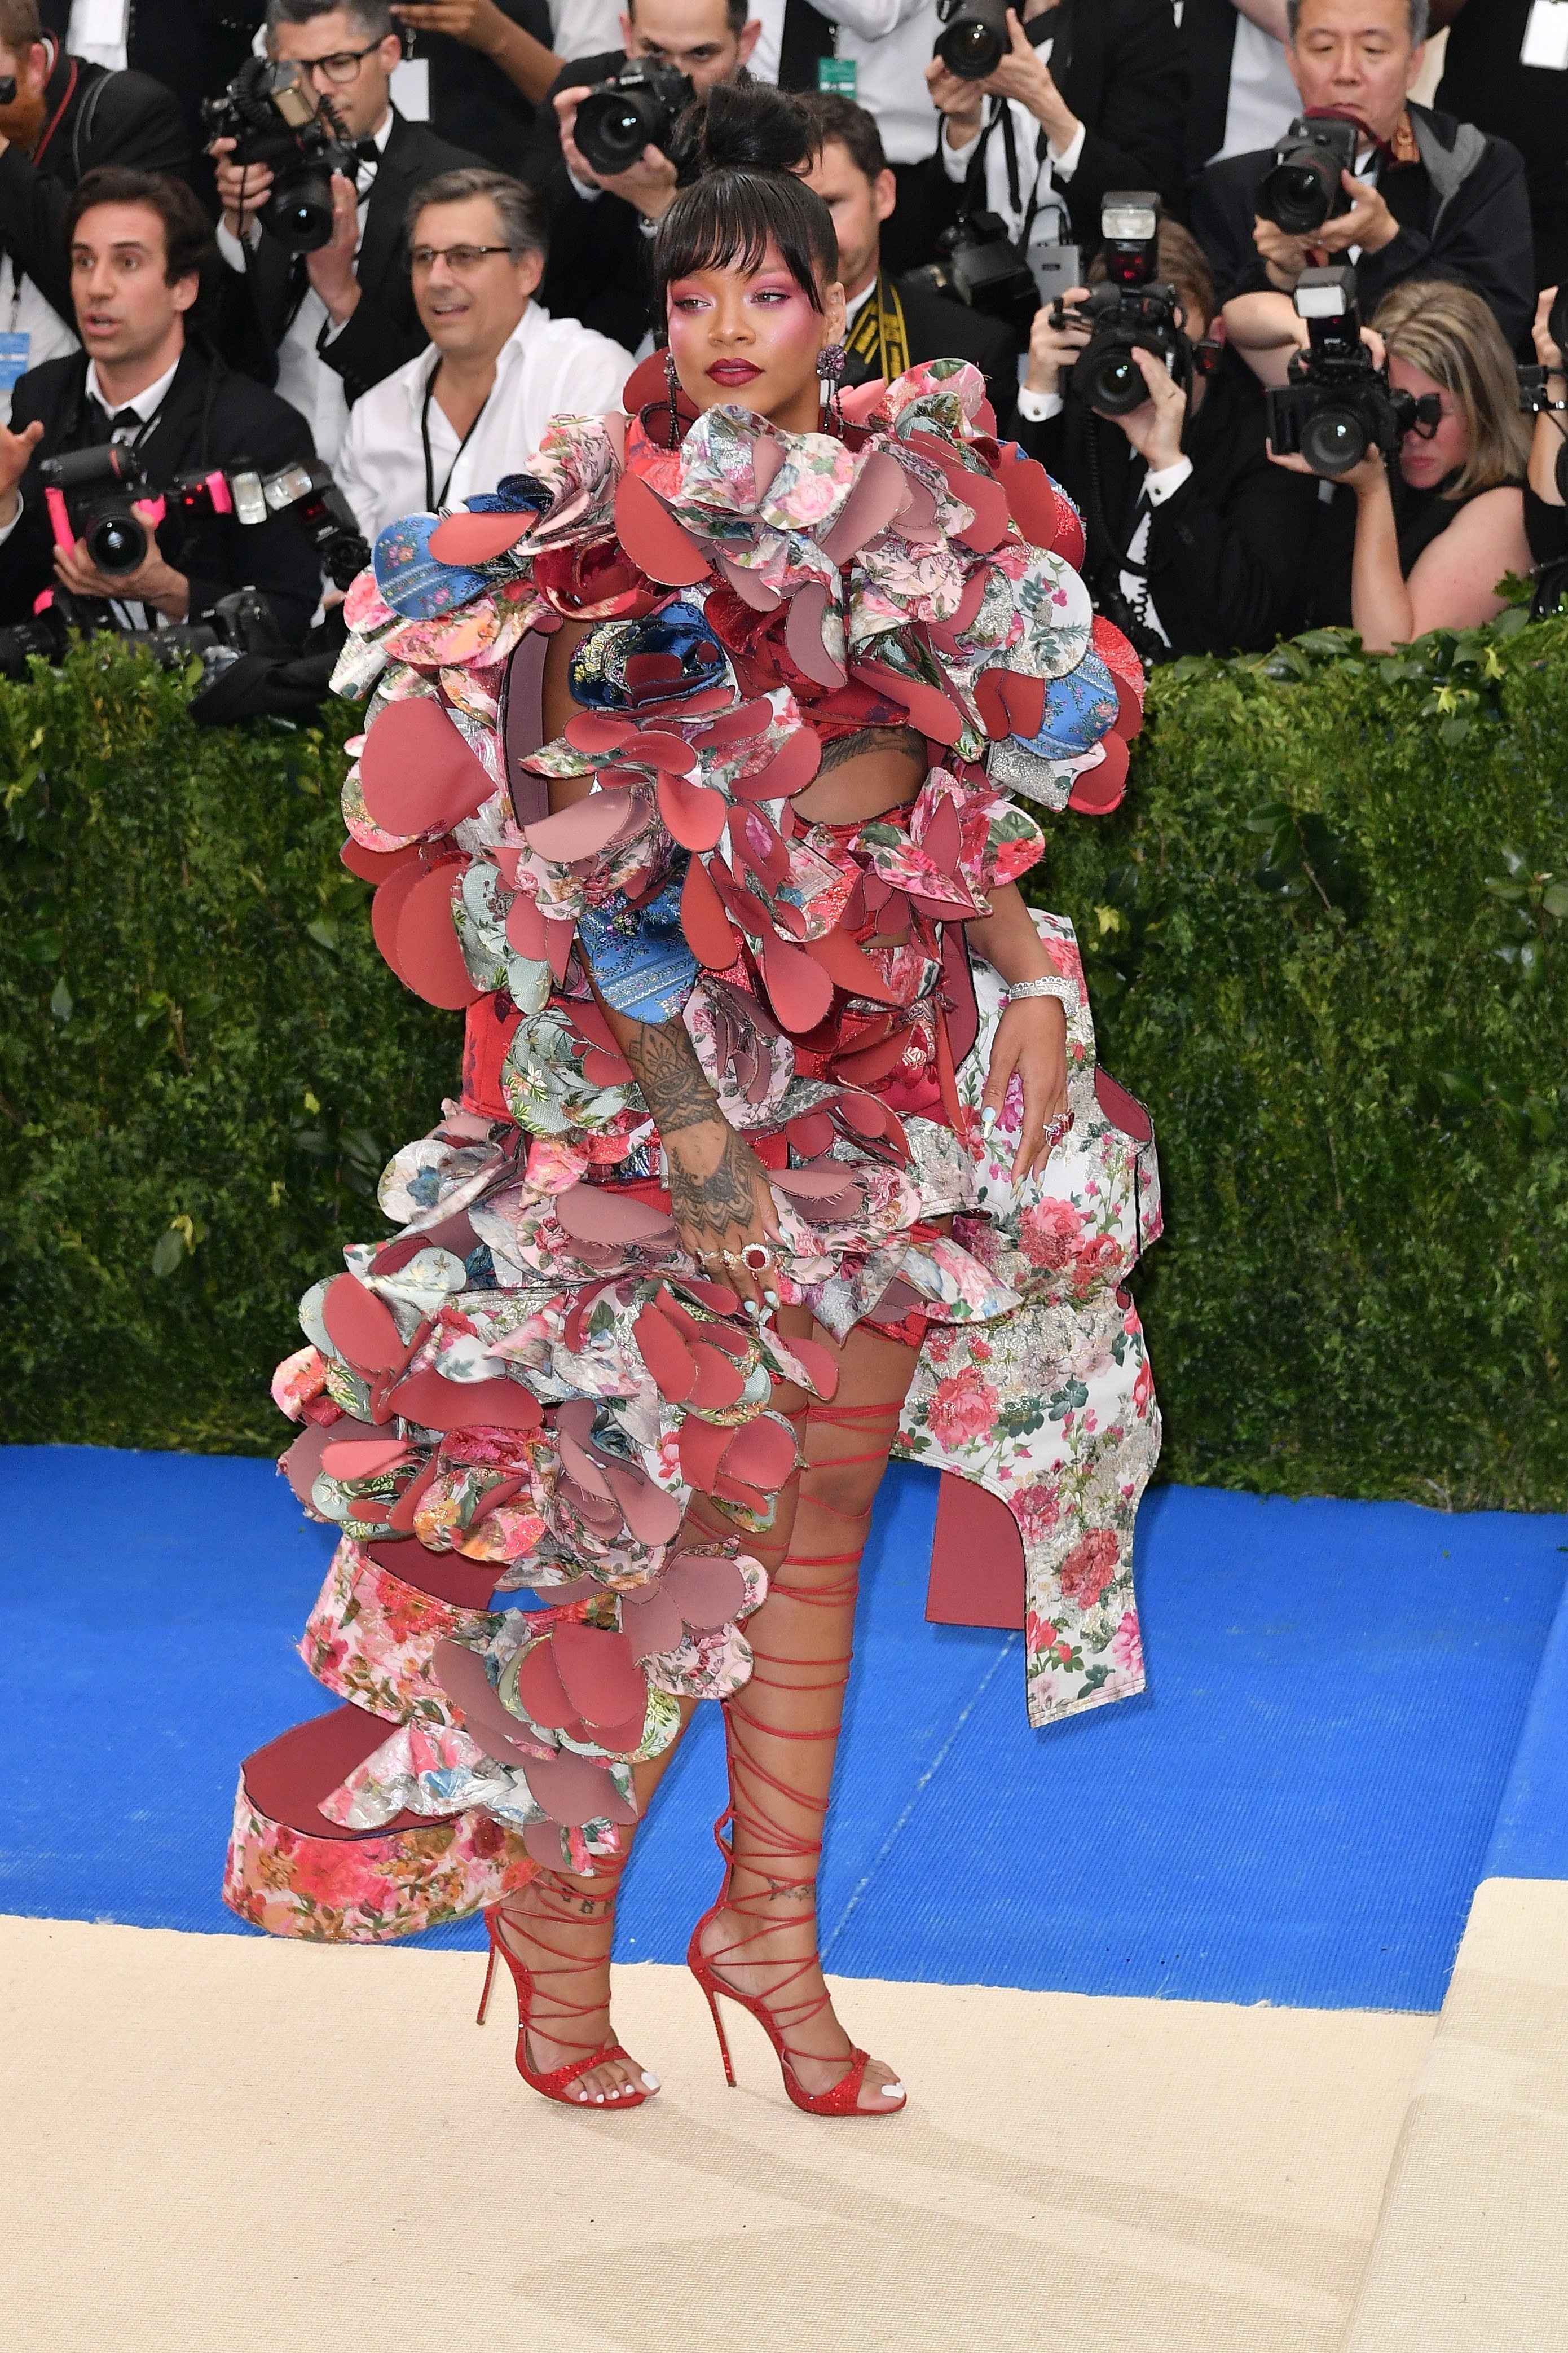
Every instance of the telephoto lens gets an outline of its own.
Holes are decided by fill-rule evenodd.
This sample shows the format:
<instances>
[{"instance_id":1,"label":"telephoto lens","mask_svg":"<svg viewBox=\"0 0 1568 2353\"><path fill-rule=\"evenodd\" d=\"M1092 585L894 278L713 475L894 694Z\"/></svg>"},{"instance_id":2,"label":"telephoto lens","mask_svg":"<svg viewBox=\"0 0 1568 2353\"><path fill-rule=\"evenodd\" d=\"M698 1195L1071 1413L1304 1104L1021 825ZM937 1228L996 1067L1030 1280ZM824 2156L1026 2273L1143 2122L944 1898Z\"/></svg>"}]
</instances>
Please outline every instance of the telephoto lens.
<instances>
[{"instance_id":1,"label":"telephoto lens","mask_svg":"<svg viewBox=\"0 0 1568 2353\"><path fill-rule=\"evenodd\" d=\"M1005 0L938 0L938 15L944 27L936 43L934 54L955 77L966 80L982 80L993 74L1012 47L1006 22Z\"/></svg>"},{"instance_id":2,"label":"telephoto lens","mask_svg":"<svg viewBox=\"0 0 1568 2353\"><path fill-rule=\"evenodd\" d=\"M692 82L664 59L632 58L607 81L595 86L578 107L574 134L575 143L593 169L605 176L615 176L636 164L649 144L669 155L677 119L694 95Z\"/></svg>"},{"instance_id":3,"label":"telephoto lens","mask_svg":"<svg viewBox=\"0 0 1568 2353\"><path fill-rule=\"evenodd\" d=\"M1271 164L1258 185L1257 211L1289 235L1306 235L1351 208L1352 199L1342 185L1342 174L1355 168L1357 127L1350 122L1299 118L1274 150Z\"/></svg>"}]
</instances>

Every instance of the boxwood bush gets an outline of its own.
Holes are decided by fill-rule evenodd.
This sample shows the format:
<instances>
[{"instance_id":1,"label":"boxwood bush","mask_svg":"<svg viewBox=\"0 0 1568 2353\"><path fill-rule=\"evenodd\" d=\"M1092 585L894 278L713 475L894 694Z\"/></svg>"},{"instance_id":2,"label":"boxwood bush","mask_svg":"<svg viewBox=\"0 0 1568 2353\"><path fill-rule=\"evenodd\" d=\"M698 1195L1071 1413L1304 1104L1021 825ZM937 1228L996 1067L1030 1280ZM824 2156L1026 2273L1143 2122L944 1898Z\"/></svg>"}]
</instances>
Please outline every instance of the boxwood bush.
<instances>
[{"instance_id":1,"label":"boxwood bush","mask_svg":"<svg viewBox=\"0 0 1568 2353\"><path fill-rule=\"evenodd\" d=\"M1037 895L1072 914L1085 945L1105 1061L1153 1108L1166 1180L1168 1229L1139 1280L1169 1427L1165 1474L1194 1482L1528 1509L1568 1504L1563 1362L1568 1180L1563 1039L1568 997L1568 619L1527 626L1513 610L1490 630L1431 637L1395 659L1365 658L1352 636L1319 632L1258 659L1181 661L1155 674L1128 798L1113 819L1059 822ZM98 642L0 695L0 1353L9 1438L258 1451L279 1441L265 1377L295 1335L294 1301L347 1239L375 1229L374 1180L391 1145L423 1130L457 1082L459 1023L411 999L374 952L363 888L342 869L336 786L354 712L335 707L316 729L195 730L184 712L189 681Z\"/></svg>"}]
</instances>

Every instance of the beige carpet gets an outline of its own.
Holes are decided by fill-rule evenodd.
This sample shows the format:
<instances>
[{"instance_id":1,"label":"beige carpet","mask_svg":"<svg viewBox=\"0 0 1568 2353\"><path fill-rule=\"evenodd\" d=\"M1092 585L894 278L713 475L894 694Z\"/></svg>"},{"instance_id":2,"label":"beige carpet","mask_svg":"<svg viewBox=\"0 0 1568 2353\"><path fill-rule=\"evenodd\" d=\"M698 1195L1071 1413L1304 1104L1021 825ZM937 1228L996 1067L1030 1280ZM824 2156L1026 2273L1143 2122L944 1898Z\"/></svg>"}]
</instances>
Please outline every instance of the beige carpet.
<instances>
[{"instance_id":1,"label":"beige carpet","mask_svg":"<svg viewBox=\"0 0 1568 2353\"><path fill-rule=\"evenodd\" d=\"M901 2067L914 2097L903 2118L859 2126L811 2120L789 2108L760 2032L738 2020L739 2092L726 2092L701 1998L682 1971L643 1965L618 1973L616 2017L629 2045L664 2076L661 2098L630 2116L575 2116L531 2095L511 2069L510 2010L500 1997L483 2034L471 2024L482 1966L476 1955L346 1949L0 1918L7 2274L0 2287L0 2342L20 2353L1332 2353L1341 2342L1408 2094L1434 2031L1430 2019L850 1982L842 2005L855 2031Z\"/></svg>"},{"instance_id":2,"label":"beige carpet","mask_svg":"<svg viewBox=\"0 0 1568 2353\"><path fill-rule=\"evenodd\" d=\"M1568 2347L1568 1883L1493 1879L1478 1890L1450 1989L1401 2139L1374 2251L1345 2353L1563 2353Z\"/></svg>"}]
</instances>

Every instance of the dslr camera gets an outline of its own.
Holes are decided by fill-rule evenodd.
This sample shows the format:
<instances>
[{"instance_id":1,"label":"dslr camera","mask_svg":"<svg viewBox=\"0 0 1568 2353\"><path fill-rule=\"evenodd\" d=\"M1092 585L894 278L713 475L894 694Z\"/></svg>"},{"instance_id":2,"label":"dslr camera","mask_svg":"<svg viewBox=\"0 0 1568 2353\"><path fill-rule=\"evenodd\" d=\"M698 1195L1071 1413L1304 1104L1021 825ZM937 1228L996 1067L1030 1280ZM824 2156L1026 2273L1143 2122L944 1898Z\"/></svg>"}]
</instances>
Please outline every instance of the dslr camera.
<instances>
[{"instance_id":1,"label":"dslr camera","mask_svg":"<svg viewBox=\"0 0 1568 2353\"><path fill-rule=\"evenodd\" d=\"M936 293L958 300L985 315L997 318L1026 337L1039 302L1036 282L1022 249L1009 239L1002 216L986 210L966 214L940 235L937 243L939 259L911 273Z\"/></svg>"},{"instance_id":2,"label":"dslr camera","mask_svg":"<svg viewBox=\"0 0 1568 2353\"><path fill-rule=\"evenodd\" d=\"M248 58L219 98L203 101L202 115L208 134L236 140L231 161L241 167L265 165L274 173L272 187L257 217L288 251L299 255L317 250L328 243L332 230L331 176L337 172L353 182L369 144L351 140L329 98L315 99L295 62Z\"/></svg>"},{"instance_id":3,"label":"dslr camera","mask_svg":"<svg viewBox=\"0 0 1568 2353\"><path fill-rule=\"evenodd\" d=\"M1258 185L1256 211L1290 235L1307 235L1352 208L1352 199L1342 184L1342 172L1353 172L1357 147L1357 126L1347 121L1298 118L1274 150L1270 165Z\"/></svg>"},{"instance_id":4,"label":"dslr camera","mask_svg":"<svg viewBox=\"0 0 1568 2353\"><path fill-rule=\"evenodd\" d=\"M1132 353L1140 347L1157 355L1178 385L1186 389L1194 368L1194 344L1176 320L1182 302L1174 286L1155 281L1161 198L1150 191L1109 192L1101 204L1101 228L1107 279L1090 289L1085 302L1068 308L1059 297L1051 306L1051 323L1059 329L1068 319L1090 327L1090 340L1071 367L1071 390L1091 408L1109 417L1125 417L1147 401L1150 393Z\"/></svg>"},{"instance_id":5,"label":"dslr camera","mask_svg":"<svg viewBox=\"0 0 1568 2353\"><path fill-rule=\"evenodd\" d=\"M150 553L151 532L171 508L234 515L241 526L264 522L271 513L293 511L335 585L345 590L371 556L352 511L324 464L293 464L264 476L252 468L192 472L179 477L161 492L153 488L130 443L112 443L46 459L39 467L55 543L65 551L84 540L91 563L107 576L130 576ZM132 510L149 501L154 511L151 525Z\"/></svg>"},{"instance_id":6,"label":"dslr camera","mask_svg":"<svg viewBox=\"0 0 1568 2353\"><path fill-rule=\"evenodd\" d=\"M1417 396L1391 385L1386 367L1379 367L1361 336L1354 269L1346 265L1304 270L1295 290L1295 309L1309 327L1310 349L1293 354L1289 364L1289 385L1268 391L1268 438L1276 455L1300 454L1313 472L1333 480L1344 476L1374 448L1386 458L1395 453L1403 435L1413 429L1430 437L1441 420L1441 401L1436 393Z\"/></svg>"},{"instance_id":7,"label":"dslr camera","mask_svg":"<svg viewBox=\"0 0 1568 2353\"><path fill-rule=\"evenodd\" d=\"M119 641L150 650L162 669L179 669L195 655L204 662L204 686L242 653L258 653L276 659L288 652L267 597L252 586L226 595L197 620L155 629L112 629ZM48 591L30 620L0 629L0 678L26 683L29 659L37 657L54 666L65 659L73 631L84 637L103 633L106 625L102 605L77 598L58 586Z\"/></svg>"},{"instance_id":8,"label":"dslr camera","mask_svg":"<svg viewBox=\"0 0 1568 2353\"><path fill-rule=\"evenodd\" d=\"M695 95L693 83L665 58L635 57L627 58L615 75L593 88L578 107L573 138L595 172L612 177L637 162L650 143L674 161L674 126Z\"/></svg>"}]
</instances>

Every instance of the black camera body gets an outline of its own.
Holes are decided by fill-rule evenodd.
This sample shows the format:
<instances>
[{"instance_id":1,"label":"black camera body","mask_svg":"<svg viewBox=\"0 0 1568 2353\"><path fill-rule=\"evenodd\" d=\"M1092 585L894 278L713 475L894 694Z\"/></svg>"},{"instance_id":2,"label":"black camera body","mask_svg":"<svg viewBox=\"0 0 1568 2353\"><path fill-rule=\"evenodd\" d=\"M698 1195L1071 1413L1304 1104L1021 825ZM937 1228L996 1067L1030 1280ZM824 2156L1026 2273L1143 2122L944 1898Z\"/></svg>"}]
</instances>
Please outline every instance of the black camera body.
<instances>
[{"instance_id":1,"label":"black camera body","mask_svg":"<svg viewBox=\"0 0 1568 2353\"><path fill-rule=\"evenodd\" d=\"M203 101L203 120L210 136L233 138L237 142L230 161L242 167L266 165L274 174L272 188L256 217L291 254L311 253L328 243L332 232L331 175L341 174L353 183L367 143L350 140L330 100L313 98L294 62L248 58L220 98Z\"/></svg>"},{"instance_id":2,"label":"black camera body","mask_svg":"<svg viewBox=\"0 0 1568 2353\"><path fill-rule=\"evenodd\" d=\"M956 300L1026 334L1039 303L1035 280L1021 248L1009 239L1002 217L986 210L967 214L942 233L937 243L939 259L911 273L937 293Z\"/></svg>"},{"instance_id":3,"label":"black camera body","mask_svg":"<svg viewBox=\"0 0 1568 2353\"><path fill-rule=\"evenodd\" d=\"M637 163L650 143L674 161L680 161L674 153L676 122L695 96L692 81L664 58L629 57L616 73L592 89L577 108L574 135L575 143L595 172L611 177Z\"/></svg>"},{"instance_id":4,"label":"black camera body","mask_svg":"<svg viewBox=\"0 0 1568 2353\"><path fill-rule=\"evenodd\" d=\"M1342 185L1342 173L1355 170L1358 132L1353 122L1298 118L1274 149L1270 165L1258 185L1256 211L1290 235L1306 235L1322 227L1327 220L1351 210L1352 199Z\"/></svg>"},{"instance_id":5,"label":"black camera body","mask_svg":"<svg viewBox=\"0 0 1568 2353\"><path fill-rule=\"evenodd\" d=\"M1435 431L1442 415L1439 395L1416 396L1391 385L1386 367L1379 367L1361 336L1354 269L1341 266L1309 269L1298 280L1294 305L1309 327L1310 349L1290 357L1288 386L1268 390L1268 438L1276 455L1301 455L1314 473L1335 480L1351 471L1373 448L1391 458L1406 431Z\"/></svg>"},{"instance_id":6,"label":"black camera body","mask_svg":"<svg viewBox=\"0 0 1568 2353\"><path fill-rule=\"evenodd\" d=\"M243 527L264 522L271 513L293 511L336 586L345 589L370 560L370 551L349 505L324 463L292 464L265 475L241 463L226 471L195 470L159 490L153 485L132 443L110 443L44 459L39 467L56 545L69 551L80 538L97 569L110 577L132 575L145 560L162 508L233 515ZM151 524L132 511L135 504L151 502L155 512Z\"/></svg>"},{"instance_id":7,"label":"black camera body","mask_svg":"<svg viewBox=\"0 0 1568 2353\"><path fill-rule=\"evenodd\" d=\"M1176 383L1185 390L1194 370L1194 346L1177 319L1182 304L1175 287L1155 280L1160 200L1152 191L1109 192L1101 204L1101 227L1107 279L1090 289L1085 301L1069 311L1059 299L1051 305L1051 323L1059 328L1068 317L1090 328L1090 340L1071 367L1071 393L1099 413L1114 418L1129 415L1149 399L1148 387L1132 353L1141 347L1158 356Z\"/></svg>"},{"instance_id":8,"label":"black camera body","mask_svg":"<svg viewBox=\"0 0 1568 2353\"><path fill-rule=\"evenodd\" d=\"M289 653L266 596L251 586L228 593L197 620L153 629L110 629L119 641L150 650L163 669L176 669L196 655L208 666L209 658L224 649L219 666L239 654L257 653L277 659ZM58 585L31 619L0 629L0 678L25 683L33 657L57 665L68 652L72 633L86 637L106 633L105 607L75 597Z\"/></svg>"}]
</instances>

